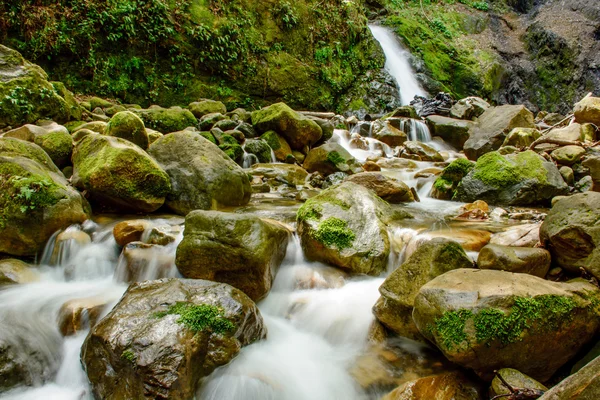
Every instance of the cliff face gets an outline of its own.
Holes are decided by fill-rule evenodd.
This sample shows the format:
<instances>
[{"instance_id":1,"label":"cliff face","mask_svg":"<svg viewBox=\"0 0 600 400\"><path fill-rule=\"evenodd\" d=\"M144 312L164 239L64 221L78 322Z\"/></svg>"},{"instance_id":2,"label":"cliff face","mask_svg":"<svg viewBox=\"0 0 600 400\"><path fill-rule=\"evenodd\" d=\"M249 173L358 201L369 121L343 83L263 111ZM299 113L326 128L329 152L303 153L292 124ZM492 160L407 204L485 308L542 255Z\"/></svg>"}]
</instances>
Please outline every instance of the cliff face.
<instances>
[{"instance_id":1,"label":"cliff face","mask_svg":"<svg viewBox=\"0 0 600 400\"><path fill-rule=\"evenodd\" d=\"M263 104L282 100L297 108L334 109L343 103L345 107L369 108L368 104L348 96L349 92L363 94L368 90L366 76L379 76L384 63L383 53L369 32L362 2L341 0L328 1L306 0L295 1L279 0L117 0L96 2L84 0L26 0L17 2L0 2L0 15L6 16L0 23L0 41L45 68L53 80L61 80L73 91L118 98L125 102L143 104L186 104L200 97L220 99L230 106L256 107ZM384 91L393 92L382 76ZM386 107L391 108L395 100L389 97Z\"/></svg>"},{"instance_id":2,"label":"cliff face","mask_svg":"<svg viewBox=\"0 0 600 400\"><path fill-rule=\"evenodd\" d=\"M478 95L500 104L525 104L533 110L541 109L566 113L578 99L590 91L600 91L600 3L596 0L448 0L428 1L408 0L402 1L390 0L377 9L373 15L383 19L393 27L416 57L416 66L425 85L430 91L446 90L458 97Z\"/></svg>"}]
</instances>

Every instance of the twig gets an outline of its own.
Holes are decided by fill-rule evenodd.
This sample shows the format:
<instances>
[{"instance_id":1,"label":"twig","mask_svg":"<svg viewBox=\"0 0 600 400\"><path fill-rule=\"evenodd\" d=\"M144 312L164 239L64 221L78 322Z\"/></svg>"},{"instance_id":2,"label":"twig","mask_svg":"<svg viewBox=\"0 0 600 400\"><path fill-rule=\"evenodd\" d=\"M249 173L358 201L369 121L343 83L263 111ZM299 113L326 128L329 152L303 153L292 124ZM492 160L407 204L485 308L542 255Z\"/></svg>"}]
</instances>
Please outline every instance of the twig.
<instances>
[{"instance_id":1,"label":"twig","mask_svg":"<svg viewBox=\"0 0 600 400\"><path fill-rule=\"evenodd\" d=\"M422 12L424 16L429 23L432 23L431 19L429 19L429 18L425 12L423 5L423 0L420 0L420 4Z\"/></svg>"},{"instance_id":2,"label":"twig","mask_svg":"<svg viewBox=\"0 0 600 400\"><path fill-rule=\"evenodd\" d=\"M570 115L566 117L562 120L556 124L550 127L543 131L542 132L542 136L536 140L530 145L529 149L531 150L535 149L536 146L543 143L550 143L546 140L554 140L547 137L547 136L550 132L553 129L561 125L568 120L572 118L573 118L573 114L570 114ZM574 143L565 144L555 143L553 144L566 145L572 144ZM556 139L557 141L560 139ZM563 141L566 142L568 141Z\"/></svg>"}]
</instances>

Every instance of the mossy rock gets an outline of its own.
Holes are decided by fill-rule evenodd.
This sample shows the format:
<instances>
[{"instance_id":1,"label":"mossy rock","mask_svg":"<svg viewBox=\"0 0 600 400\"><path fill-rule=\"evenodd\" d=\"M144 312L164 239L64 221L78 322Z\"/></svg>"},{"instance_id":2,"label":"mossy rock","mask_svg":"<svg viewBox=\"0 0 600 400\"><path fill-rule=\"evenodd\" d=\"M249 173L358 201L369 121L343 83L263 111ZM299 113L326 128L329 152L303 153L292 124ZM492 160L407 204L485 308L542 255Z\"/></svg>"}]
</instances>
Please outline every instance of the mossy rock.
<instances>
[{"instance_id":1,"label":"mossy rock","mask_svg":"<svg viewBox=\"0 0 600 400\"><path fill-rule=\"evenodd\" d=\"M207 100L209 99L191 103L188 105L188 109L193 113L195 117L199 119L208 114L215 113L226 114L227 110L226 106L222 102L213 100Z\"/></svg>"},{"instance_id":2,"label":"mossy rock","mask_svg":"<svg viewBox=\"0 0 600 400\"><path fill-rule=\"evenodd\" d=\"M431 196L438 199L449 200L453 197L456 189L461 180L474 168L475 163L463 158L458 158L452 162L446 167L435 181L431 191Z\"/></svg>"},{"instance_id":3,"label":"mossy rock","mask_svg":"<svg viewBox=\"0 0 600 400\"><path fill-rule=\"evenodd\" d=\"M115 105L104 110L106 115L111 117L120 112L123 112L128 110L125 106L119 105Z\"/></svg>"},{"instance_id":4,"label":"mossy rock","mask_svg":"<svg viewBox=\"0 0 600 400\"><path fill-rule=\"evenodd\" d=\"M219 145L219 149L220 149L230 158L239 165L243 163L244 152L243 148L235 140L235 143L227 143Z\"/></svg>"},{"instance_id":5,"label":"mossy rock","mask_svg":"<svg viewBox=\"0 0 600 400\"><path fill-rule=\"evenodd\" d=\"M41 126L32 125L28 124L16 129L6 132L3 137L10 137L28 141L36 144L42 148L50 157L57 167L62 168L69 164L73 148L73 139L65 127L52 122Z\"/></svg>"},{"instance_id":6,"label":"mossy rock","mask_svg":"<svg viewBox=\"0 0 600 400\"><path fill-rule=\"evenodd\" d=\"M479 199L491 204L514 205L540 205L549 204L553 197L568 194L568 187L553 162L548 162L536 153L530 150L516 154L502 155L497 152L490 152L480 157L472 170L462 179L452 199L469 203Z\"/></svg>"},{"instance_id":7,"label":"mossy rock","mask_svg":"<svg viewBox=\"0 0 600 400\"><path fill-rule=\"evenodd\" d=\"M294 111L284 103L278 103L252 113L252 125L260 132L274 131L283 136L290 145L292 149L301 150L306 146L310 146L315 143L321 138L323 133L321 127L314 121Z\"/></svg>"},{"instance_id":8,"label":"mossy rock","mask_svg":"<svg viewBox=\"0 0 600 400\"><path fill-rule=\"evenodd\" d=\"M400 266L388 276L379 289L381 296L373 308L373 313L379 321L398 335L412 339L425 342L425 340L418 330L412 319L413 308L415 299L421 287L436 277L454 269L463 268L470 268L474 265L461 246L456 242L443 238L435 238L421 244L413 254Z\"/></svg>"},{"instance_id":9,"label":"mossy rock","mask_svg":"<svg viewBox=\"0 0 600 400\"><path fill-rule=\"evenodd\" d=\"M194 127L198 125L198 121L189 110L178 107L165 108L159 107L153 107L145 110L131 110L134 112L142 119L146 127L156 130L164 134L180 131L185 129L188 127Z\"/></svg>"},{"instance_id":10,"label":"mossy rock","mask_svg":"<svg viewBox=\"0 0 600 400\"><path fill-rule=\"evenodd\" d=\"M91 97L88 101L90 105L90 110L95 110L93 109L99 108L103 109L112 107L114 104L111 102L107 100L97 97Z\"/></svg>"},{"instance_id":11,"label":"mossy rock","mask_svg":"<svg viewBox=\"0 0 600 400\"><path fill-rule=\"evenodd\" d=\"M156 162L150 156L137 146L126 140L116 137L93 134L87 136L77 143L73 155L73 161L74 171L72 181L76 187L87 192L92 202L99 207L119 212L153 212L162 206L171 189L169 177Z\"/></svg>"},{"instance_id":12,"label":"mossy rock","mask_svg":"<svg viewBox=\"0 0 600 400\"><path fill-rule=\"evenodd\" d=\"M600 292L597 287L583 280L579 280L565 283L553 282L529 275L490 270L458 269L446 273L425 284L420 290L415 300L413 319L420 332L443 352L450 361L464 367L473 369L483 379L491 381L494 376L494 371L510 367L543 382L548 379L594 337L600 325Z\"/></svg>"},{"instance_id":13,"label":"mossy rock","mask_svg":"<svg viewBox=\"0 0 600 400\"><path fill-rule=\"evenodd\" d=\"M589 96L591 97L586 97L576 104L574 108L574 115L578 123L582 124L587 123L591 123L600 126L600 97L593 97Z\"/></svg>"},{"instance_id":14,"label":"mossy rock","mask_svg":"<svg viewBox=\"0 0 600 400\"><path fill-rule=\"evenodd\" d=\"M319 172L325 175L328 175L340 172L351 174L363 172L362 166L353 156L338 143L328 143L311 150L307 155L302 166L309 172Z\"/></svg>"},{"instance_id":15,"label":"mossy rock","mask_svg":"<svg viewBox=\"0 0 600 400\"><path fill-rule=\"evenodd\" d=\"M215 124L216 124L220 121L226 120L227 118L226 116L220 113L210 113L212 114L207 114L202 117L199 122L199 126L200 130L204 131L211 130Z\"/></svg>"},{"instance_id":16,"label":"mossy rock","mask_svg":"<svg viewBox=\"0 0 600 400\"><path fill-rule=\"evenodd\" d=\"M91 122L85 123L78 126L70 133L74 134L80 130L86 129L95 132L95 133L104 134L106 130L107 123L102 121L93 121Z\"/></svg>"},{"instance_id":17,"label":"mossy rock","mask_svg":"<svg viewBox=\"0 0 600 400\"><path fill-rule=\"evenodd\" d=\"M509 132L501 147L513 146L519 148L529 148L530 145L542 135L537 129L533 128L515 128Z\"/></svg>"},{"instance_id":18,"label":"mossy rock","mask_svg":"<svg viewBox=\"0 0 600 400\"><path fill-rule=\"evenodd\" d=\"M108 123L105 130L105 134L109 136L119 137L137 145L138 146L143 149L147 149L149 143L149 139L143 121L135 114L129 111L123 111L115 114Z\"/></svg>"},{"instance_id":19,"label":"mossy rock","mask_svg":"<svg viewBox=\"0 0 600 400\"><path fill-rule=\"evenodd\" d=\"M0 138L0 252L18 256L31 256L40 251L54 232L76 223L80 223L89 218L90 212L89 206L79 193L68 185L67 181L46 153L36 144L13 138Z\"/></svg>"},{"instance_id":20,"label":"mossy rock","mask_svg":"<svg viewBox=\"0 0 600 400\"><path fill-rule=\"evenodd\" d=\"M258 163L269 163L275 160L271 159L272 152L271 148L266 141L259 139L248 139L244 144L244 149L246 153L251 154L255 156Z\"/></svg>"},{"instance_id":21,"label":"mossy rock","mask_svg":"<svg viewBox=\"0 0 600 400\"><path fill-rule=\"evenodd\" d=\"M82 125L83 125L87 122L83 121L70 121L64 124L64 125L71 134L79 127Z\"/></svg>"},{"instance_id":22,"label":"mossy rock","mask_svg":"<svg viewBox=\"0 0 600 400\"><path fill-rule=\"evenodd\" d=\"M292 154L292 149L284 138L276 132L271 130L266 132L260 136L260 139L264 140L274 152L277 161L285 162L288 156Z\"/></svg>"},{"instance_id":23,"label":"mossy rock","mask_svg":"<svg viewBox=\"0 0 600 400\"><path fill-rule=\"evenodd\" d=\"M246 170L251 176L259 176L266 179L271 184L274 186L279 185L283 183L291 187L296 188L296 186L305 185L308 174L303 168L294 164L272 163L273 164L254 164L251 168Z\"/></svg>"},{"instance_id":24,"label":"mossy rock","mask_svg":"<svg viewBox=\"0 0 600 400\"><path fill-rule=\"evenodd\" d=\"M148 145L152 144L154 142L164 135L163 134L157 131L150 129L146 129L146 133L148 137Z\"/></svg>"},{"instance_id":25,"label":"mossy rock","mask_svg":"<svg viewBox=\"0 0 600 400\"><path fill-rule=\"evenodd\" d=\"M55 92L62 97L65 101L70 115L70 119L79 120L82 118L82 110L80 106L72 92L68 90L62 82L50 82L54 88Z\"/></svg>"}]
</instances>

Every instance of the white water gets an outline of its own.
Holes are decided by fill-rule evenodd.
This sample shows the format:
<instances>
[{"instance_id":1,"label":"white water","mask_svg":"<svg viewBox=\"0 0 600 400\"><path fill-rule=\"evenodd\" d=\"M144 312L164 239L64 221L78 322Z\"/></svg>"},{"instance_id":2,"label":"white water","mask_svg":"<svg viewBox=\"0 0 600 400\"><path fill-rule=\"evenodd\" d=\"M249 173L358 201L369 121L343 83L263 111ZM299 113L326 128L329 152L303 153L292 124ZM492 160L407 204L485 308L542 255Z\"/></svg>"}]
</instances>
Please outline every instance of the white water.
<instances>
[{"instance_id":1,"label":"white water","mask_svg":"<svg viewBox=\"0 0 600 400\"><path fill-rule=\"evenodd\" d=\"M421 86L417 80L408 60L410 55L408 51L402 47L391 30L385 27L377 25L369 25L370 30L375 38L382 46L386 59L385 68L397 82L399 86L400 97L402 105L407 105L413 100L415 95L423 96L427 96L426 92Z\"/></svg>"}]
</instances>

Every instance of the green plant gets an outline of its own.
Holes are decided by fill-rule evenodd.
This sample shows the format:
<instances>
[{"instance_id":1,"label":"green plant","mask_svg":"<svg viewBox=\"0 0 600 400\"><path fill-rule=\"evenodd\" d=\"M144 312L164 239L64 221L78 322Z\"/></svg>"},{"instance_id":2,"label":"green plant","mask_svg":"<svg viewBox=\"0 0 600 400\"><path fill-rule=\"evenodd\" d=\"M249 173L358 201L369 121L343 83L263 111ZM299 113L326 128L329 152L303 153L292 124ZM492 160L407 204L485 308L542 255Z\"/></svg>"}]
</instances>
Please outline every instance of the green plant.
<instances>
[{"instance_id":1,"label":"green plant","mask_svg":"<svg viewBox=\"0 0 600 400\"><path fill-rule=\"evenodd\" d=\"M134 352L129 349L124 351L121 354L121 359L125 360L133 364L135 364L136 358L136 356Z\"/></svg>"},{"instance_id":2,"label":"green plant","mask_svg":"<svg viewBox=\"0 0 600 400\"><path fill-rule=\"evenodd\" d=\"M328 246L334 246L341 250L351 246L355 238L355 234L347 226L347 222L338 218L330 217L320 223L314 235L316 240Z\"/></svg>"},{"instance_id":3,"label":"green plant","mask_svg":"<svg viewBox=\"0 0 600 400\"><path fill-rule=\"evenodd\" d=\"M167 311L155 313L155 317L160 318L165 316L175 314L181 317L176 321L182 324L193 332L208 331L219 334L230 332L235 329L235 325L224 315L224 310L220 307L207 304L195 304L179 302L169 307Z\"/></svg>"},{"instance_id":4,"label":"green plant","mask_svg":"<svg viewBox=\"0 0 600 400\"><path fill-rule=\"evenodd\" d=\"M274 9L274 14L278 16L281 20L282 26L286 29L292 29L297 25L299 21L297 13L291 3L287 1L283 1L278 5Z\"/></svg>"},{"instance_id":5,"label":"green plant","mask_svg":"<svg viewBox=\"0 0 600 400\"><path fill-rule=\"evenodd\" d=\"M17 190L15 196L19 203L20 211L24 213L45 207L46 206L55 204L56 200L51 190L53 189L54 185L47 179L40 180L33 178L27 178L19 176L14 176L10 178L10 182Z\"/></svg>"}]
</instances>

